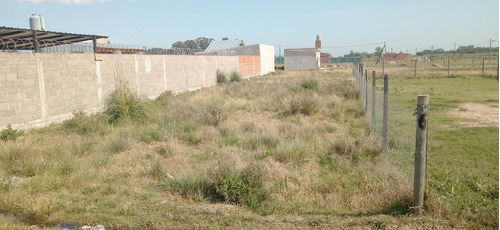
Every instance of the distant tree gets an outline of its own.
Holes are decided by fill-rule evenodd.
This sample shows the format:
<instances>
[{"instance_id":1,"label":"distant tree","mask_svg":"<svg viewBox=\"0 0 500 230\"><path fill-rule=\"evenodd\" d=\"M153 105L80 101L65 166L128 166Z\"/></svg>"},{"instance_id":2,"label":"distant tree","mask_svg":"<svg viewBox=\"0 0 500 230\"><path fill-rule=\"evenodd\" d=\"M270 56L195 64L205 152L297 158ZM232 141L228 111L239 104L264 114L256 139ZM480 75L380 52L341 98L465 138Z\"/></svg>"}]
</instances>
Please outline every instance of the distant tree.
<instances>
[{"instance_id":1,"label":"distant tree","mask_svg":"<svg viewBox=\"0 0 500 230\"><path fill-rule=\"evenodd\" d=\"M221 39L223 40L229 40L229 38L225 37L223 38Z\"/></svg>"},{"instance_id":2,"label":"distant tree","mask_svg":"<svg viewBox=\"0 0 500 230\"><path fill-rule=\"evenodd\" d=\"M199 49L199 48L196 42L194 41L196 40L186 40L184 43L185 47L191 49Z\"/></svg>"},{"instance_id":3,"label":"distant tree","mask_svg":"<svg viewBox=\"0 0 500 230\"><path fill-rule=\"evenodd\" d=\"M205 50L208 46L214 39L212 38L200 37L193 40L187 40L183 42L182 41L178 41L173 44L172 43L172 48L186 48L200 50Z\"/></svg>"},{"instance_id":4,"label":"distant tree","mask_svg":"<svg viewBox=\"0 0 500 230\"><path fill-rule=\"evenodd\" d=\"M175 42L173 45L172 43L172 48L186 48L186 47L184 43L185 42L180 41Z\"/></svg>"},{"instance_id":5,"label":"distant tree","mask_svg":"<svg viewBox=\"0 0 500 230\"><path fill-rule=\"evenodd\" d=\"M198 45L199 49L204 50L202 51L206 50L206 49L213 40L214 42L214 39L212 38L200 37L196 39L195 40L196 44Z\"/></svg>"},{"instance_id":6,"label":"distant tree","mask_svg":"<svg viewBox=\"0 0 500 230\"><path fill-rule=\"evenodd\" d=\"M374 55L378 56L383 52L383 48L381 47L377 47L376 46Z\"/></svg>"}]
</instances>

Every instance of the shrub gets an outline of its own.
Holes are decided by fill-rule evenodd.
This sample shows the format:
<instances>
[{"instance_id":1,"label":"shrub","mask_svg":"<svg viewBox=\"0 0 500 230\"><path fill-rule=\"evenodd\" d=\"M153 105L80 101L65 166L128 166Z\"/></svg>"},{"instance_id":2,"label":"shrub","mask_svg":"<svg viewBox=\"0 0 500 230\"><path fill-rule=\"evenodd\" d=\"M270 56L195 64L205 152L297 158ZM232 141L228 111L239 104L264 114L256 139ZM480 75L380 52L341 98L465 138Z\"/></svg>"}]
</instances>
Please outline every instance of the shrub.
<instances>
[{"instance_id":1,"label":"shrub","mask_svg":"<svg viewBox=\"0 0 500 230\"><path fill-rule=\"evenodd\" d=\"M237 71L233 71L232 73L231 71L230 78L230 82L239 82L241 81L241 77L239 73Z\"/></svg>"},{"instance_id":2,"label":"shrub","mask_svg":"<svg viewBox=\"0 0 500 230\"><path fill-rule=\"evenodd\" d=\"M117 86L117 88L109 97L106 103L105 113L108 117L108 123L115 123L122 119L129 119L138 120L141 118L147 118L147 113L145 104L135 93L131 92L129 88L123 84Z\"/></svg>"},{"instance_id":3,"label":"shrub","mask_svg":"<svg viewBox=\"0 0 500 230\"><path fill-rule=\"evenodd\" d=\"M106 123L102 116L97 115L93 115L87 116L83 111L79 111L74 113L73 117L69 120L65 120L62 124L63 128L68 132L75 133L81 135L89 134L93 134L97 133L101 136L108 132L106 128L109 128Z\"/></svg>"},{"instance_id":4,"label":"shrub","mask_svg":"<svg viewBox=\"0 0 500 230\"><path fill-rule=\"evenodd\" d=\"M204 124L207 125L213 126L217 126L226 120L227 120L228 116L227 112L225 112L223 108L222 103L216 102L214 102L209 104L209 105L205 107L201 115L201 119Z\"/></svg>"},{"instance_id":5,"label":"shrub","mask_svg":"<svg viewBox=\"0 0 500 230\"><path fill-rule=\"evenodd\" d=\"M207 200L214 202L218 202L223 201L223 197L218 193L214 183L205 178L201 176L193 175L189 175L178 178L171 178L165 177L161 178L160 188L179 194L184 197L191 198L198 201Z\"/></svg>"},{"instance_id":6,"label":"shrub","mask_svg":"<svg viewBox=\"0 0 500 230\"><path fill-rule=\"evenodd\" d=\"M107 145L107 149L110 153L114 154L118 153L127 149L131 146L131 143L128 137L122 136L117 136L109 141Z\"/></svg>"},{"instance_id":7,"label":"shrub","mask_svg":"<svg viewBox=\"0 0 500 230\"><path fill-rule=\"evenodd\" d=\"M317 97L313 94L299 94L301 95L291 97L288 101L285 102L283 114L286 115L294 115L296 114L311 115L315 113L319 110L320 106L320 102Z\"/></svg>"},{"instance_id":8,"label":"shrub","mask_svg":"<svg viewBox=\"0 0 500 230\"><path fill-rule=\"evenodd\" d=\"M224 201L228 203L242 205L246 206L253 210L256 210L260 208L264 201L268 199L269 195L268 191L264 187L262 179L263 175L261 169L255 165L249 166L242 170L235 170L232 166L226 165L215 170L215 171L211 176L214 182L217 193L220 194Z\"/></svg>"},{"instance_id":9,"label":"shrub","mask_svg":"<svg viewBox=\"0 0 500 230\"><path fill-rule=\"evenodd\" d=\"M359 91L353 81L346 80L342 80L344 81L332 85L329 88L330 91L335 94L346 99L359 99L360 95Z\"/></svg>"},{"instance_id":10,"label":"shrub","mask_svg":"<svg viewBox=\"0 0 500 230\"><path fill-rule=\"evenodd\" d=\"M224 73L221 71L217 70L216 74L217 78L217 83L225 83L227 80L225 73Z\"/></svg>"},{"instance_id":11,"label":"shrub","mask_svg":"<svg viewBox=\"0 0 500 230\"><path fill-rule=\"evenodd\" d=\"M300 84L300 86L304 89L309 90L318 91L319 87L319 84L317 80L312 78L308 78L310 79L304 79Z\"/></svg>"},{"instance_id":12,"label":"shrub","mask_svg":"<svg viewBox=\"0 0 500 230\"><path fill-rule=\"evenodd\" d=\"M6 141L11 140L15 140L23 135L25 133L22 131L18 131L20 130L14 129L12 128L11 124L8 124L7 128L5 129L0 132L0 140Z\"/></svg>"}]
</instances>

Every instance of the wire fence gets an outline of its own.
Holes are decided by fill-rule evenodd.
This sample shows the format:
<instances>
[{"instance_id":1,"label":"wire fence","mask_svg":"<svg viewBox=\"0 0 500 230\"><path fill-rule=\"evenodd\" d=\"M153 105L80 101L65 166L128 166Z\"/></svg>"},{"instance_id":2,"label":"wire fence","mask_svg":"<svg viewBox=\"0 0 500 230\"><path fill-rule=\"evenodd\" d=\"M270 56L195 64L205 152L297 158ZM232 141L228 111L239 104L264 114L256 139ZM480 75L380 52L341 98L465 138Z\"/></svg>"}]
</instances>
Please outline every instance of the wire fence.
<instances>
[{"instance_id":1,"label":"wire fence","mask_svg":"<svg viewBox=\"0 0 500 230\"><path fill-rule=\"evenodd\" d=\"M230 55L230 53L212 52L203 52L199 49L179 48L166 48L147 46L130 45L110 44L96 44L95 51L93 42L83 42L71 43L62 41L48 40L37 40L37 45L35 40L25 39L18 39L0 38L0 52L34 52L36 51L42 53L89 53L112 54L134 54L157 55L196 55L200 54L209 55Z\"/></svg>"},{"instance_id":2,"label":"wire fence","mask_svg":"<svg viewBox=\"0 0 500 230\"><path fill-rule=\"evenodd\" d=\"M389 89L389 74L382 75L372 70L371 71L364 69L364 65L360 63L354 63L353 75L359 88L361 101L368 121L372 129L372 133L380 138L382 147L385 153L388 153L395 149L406 156L412 156L415 138L415 117L413 117L415 108L402 105L397 103L395 99L390 97ZM383 84L376 80L383 78Z\"/></svg>"}]
</instances>

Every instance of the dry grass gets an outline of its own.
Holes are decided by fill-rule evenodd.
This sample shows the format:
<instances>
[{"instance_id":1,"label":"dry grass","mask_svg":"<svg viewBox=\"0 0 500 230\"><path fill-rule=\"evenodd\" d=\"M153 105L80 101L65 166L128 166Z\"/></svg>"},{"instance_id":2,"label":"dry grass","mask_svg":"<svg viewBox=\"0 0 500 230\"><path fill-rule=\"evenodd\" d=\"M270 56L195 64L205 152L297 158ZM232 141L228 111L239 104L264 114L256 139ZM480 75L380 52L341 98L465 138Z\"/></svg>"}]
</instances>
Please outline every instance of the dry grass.
<instances>
[{"instance_id":1,"label":"dry grass","mask_svg":"<svg viewBox=\"0 0 500 230\"><path fill-rule=\"evenodd\" d=\"M174 226L181 228L309 228L314 227L337 228L364 228L406 226L413 227L423 221L437 227L447 226L445 222L428 217L411 219L403 215L407 213L411 193L409 180L394 168L381 153L377 139L370 134L359 100L359 96L348 72L285 72L240 82L234 82L176 96L166 94L148 103L155 118L144 121L126 120L110 125L102 118L80 114L70 121L26 134L24 139L0 143L0 211L17 217L0 217L0 228L21 228L32 224L49 227L64 222L80 224L102 224L107 227L164 229ZM310 85L299 91L291 90L305 80ZM14 176L18 179L11 183Z\"/></svg>"}]
</instances>

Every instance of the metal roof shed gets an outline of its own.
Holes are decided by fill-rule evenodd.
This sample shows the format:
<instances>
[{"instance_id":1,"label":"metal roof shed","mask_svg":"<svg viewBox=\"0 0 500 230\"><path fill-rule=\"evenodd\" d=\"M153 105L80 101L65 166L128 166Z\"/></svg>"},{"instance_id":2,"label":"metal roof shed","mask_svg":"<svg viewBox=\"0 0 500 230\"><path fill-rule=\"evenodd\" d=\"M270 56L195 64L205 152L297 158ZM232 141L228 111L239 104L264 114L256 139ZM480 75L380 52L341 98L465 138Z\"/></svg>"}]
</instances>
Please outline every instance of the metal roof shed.
<instances>
[{"instance_id":1,"label":"metal roof shed","mask_svg":"<svg viewBox=\"0 0 500 230\"><path fill-rule=\"evenodd\" d=\"M215 40L211 42L205 51L211 51L227 49L234 48L242 46L245 46L243 40L235 39L233 40L225 40L215 41Z\"/></svg>"},{"instance_id":2,"label":"metal roof shed","mask_svg":"<svg viewBox=\"0 0 500 230\"><path fill-rule=\"evenodd\" d=\"M0 50L33 50L37 53L41 48L73 43L92 40L94 44L94 50L97 50L96 40L100 38L108 38L108 36L100 35L90 35L69 33L26 29L7 27L0 27Z\"/></svg>"}]
</instances>

